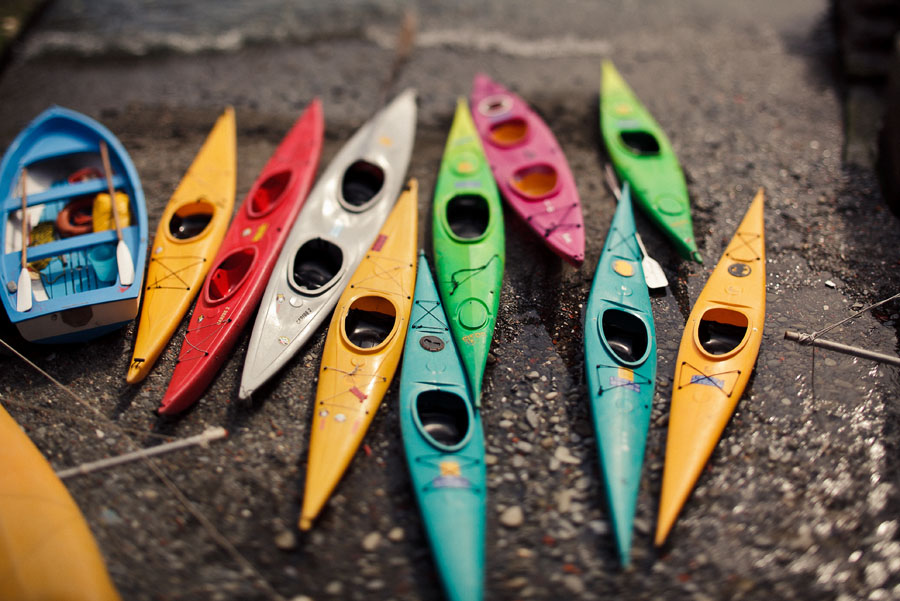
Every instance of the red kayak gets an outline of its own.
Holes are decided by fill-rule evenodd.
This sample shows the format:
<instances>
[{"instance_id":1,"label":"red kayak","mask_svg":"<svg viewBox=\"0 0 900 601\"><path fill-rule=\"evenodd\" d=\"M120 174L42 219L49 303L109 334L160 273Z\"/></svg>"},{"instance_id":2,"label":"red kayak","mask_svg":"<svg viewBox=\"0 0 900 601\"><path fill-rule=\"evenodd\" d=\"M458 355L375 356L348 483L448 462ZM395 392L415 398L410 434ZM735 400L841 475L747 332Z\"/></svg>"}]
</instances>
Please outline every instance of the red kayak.
<instances>
[{"instance_id":1,"label":"red kayak","mask_svg":"<svg viewBox=\"0 0 900 601\"><path fill-rule=\"evenodd\" d=\"M575 266L579 266L584 260L585 244L582 209L575 181L565 157L554 135L544 121L520 98L484 74L479 74L475 77L470 98L471 112L498 187L507 202L545 242L552 251Z\"/></svg>"},{"instance_id":2,"label":"red kayak","mask_svg":"<svg viewBox=\"0 0 900 601\"><path fill-rule=\"evenodd\" d=\"M194 403L204 392L230 353L247 323L254 315L285 240L305 201L316 173L321 152L324 126L321 102L316 98L293 126L263 169L231 224L197 300L173 375L158 412L167 415L179 413Z\"/></svg>"}]
</instances>

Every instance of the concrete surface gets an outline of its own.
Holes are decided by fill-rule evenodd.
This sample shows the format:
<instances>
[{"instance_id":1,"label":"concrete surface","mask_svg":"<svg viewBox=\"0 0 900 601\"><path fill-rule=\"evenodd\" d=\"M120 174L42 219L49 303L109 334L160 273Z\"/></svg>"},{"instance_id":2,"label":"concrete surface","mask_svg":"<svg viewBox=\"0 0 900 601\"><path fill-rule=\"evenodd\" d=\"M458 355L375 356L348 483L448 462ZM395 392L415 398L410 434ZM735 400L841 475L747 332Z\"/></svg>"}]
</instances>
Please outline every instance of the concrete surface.
<instances>
[{"instance_id":1,"label":"concrete surface","mask_svg":"<svg viewBox=\"0 0 900 601\"><path fill-rule=\"evenodd\" d=\"M527 98L556 132L578 181L588 227L587 261L579 271L560 263L516 218L507 214L508 264L482 410L490 461L486 581L488 599L787 599L884 600L900 598L899 371L862 360L796 346L782 339L785 328L812 332L898 290L898 223L882 204L872 172L842 165L842 118L825 0L756 3L542 0L528 3L418 2L418 44L388 93L413 85L419 89L419 126L410 173L420 180L421 245L430 251L430 196L457 95L467 95L473 73L483 69ZM269 585L262 584L233 558L145 466L138 464L68 481L69 488L88 518L125 600L359 599L433 600L442 598L406 472L398 426L396 382L373 423L363 448L310 535L295 531L323 333L250 403L236 401L246 334L217 380L193 410L172 421L154 416L180 346L178 335L144 384L129 388L124 380L134 334L133 325L92 343L65 347L16 346L80 398L83 405L13 356L0 357L0 399L58 469L156 442L149 432L181 437L221 424L232 433L226 442L156 460L162 470ZM313 95L324 101L327 131L323 165L382 100L393 60L392 39L408 3L382 1L293 6L259 17L263 24L284 23L286 35L232 35L230 46L212 31L192 31L204 44L190 50L166 35L166 3L141 2L142 9L105 29L104 21L83 29L103 3L53 2L0 75L0 145L5 146L30 119L53 102L96 116L117 134L131 153L143 180L154 231L166 201L224 105L235 104L239 131L239 201L289 125ZM633 570L618 569L603 501L582 368L582 310L615 203L602 178L597 92L600 58L610 57L672 138L688 178L703 267L682 262L645 218L638 224L652 255L663 263L673 286L653 301L659 348L659 375L636 526ZM651 542L661 478L673 363L687 313L759 185L767 190L768 305L765 335L754 376L666 547L657 552ZM894 303L843 326L829 338L896 353L900 305ZM525 517L504 526L499 517L511 508Z\"/></svg>"}]
</instances>

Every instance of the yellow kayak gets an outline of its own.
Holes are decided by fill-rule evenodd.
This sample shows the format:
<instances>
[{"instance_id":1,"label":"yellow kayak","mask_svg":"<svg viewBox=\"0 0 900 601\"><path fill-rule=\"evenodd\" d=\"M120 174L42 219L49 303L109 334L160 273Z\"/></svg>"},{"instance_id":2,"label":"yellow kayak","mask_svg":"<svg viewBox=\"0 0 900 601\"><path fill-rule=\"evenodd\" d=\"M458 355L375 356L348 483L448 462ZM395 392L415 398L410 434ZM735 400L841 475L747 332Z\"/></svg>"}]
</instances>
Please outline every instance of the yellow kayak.
<instances>
[{"instance_id":1,"label":"yellow kayak","mask_svg":"<svg viewBox=\"0 0 900 601\"><path fill-rule=\"evenodd\" d=\"M661 497L655 543L662 545L726 426L751 375L761 344L765 313L764 193L760 188L737 231L693 307L684 332L677 357L668 431Z\"/></svg>"},{"instance_id":2,"label":"yellow kayak","mask_svg":"<svg viewBox=\"0 0 900 601\"><path fill-rule=\"evenodd\" d=\"M0 406L0 538L0 599L22 601L111 601L120 599L111 581L96 543L79 509L63 484L56 476L50 465L10 415Z\"/></svg>"},{"instance_id":3,"label":"yellow kayak","mask_svg":"<svg viewBox=\"0 0 900 601\"><path fill-rule=\"evenodd\" d=\"M144 379L171 338L200 289L225 234L232 215L236 184L236 140L234 110L229 107L219 118L191 166L176 189L163 214L151 250L143 302L133 355L127 375L127 383L134 384Z\"/></svg>"},{"instance_id":4,"label":"yellow kayak","mask_svg":"<svg viewBox=\"0 0 900 601\"><path fill-rule=\"evenodd\" d=\"M417 217L418 189L417 180L411 179L373 244L355 271L338 303L330 324L321 362L310 444L304 496L299 528L308 531L352 459L388 388L398 365L405 341L416 276Z\"/></svg>"}]
</instances>

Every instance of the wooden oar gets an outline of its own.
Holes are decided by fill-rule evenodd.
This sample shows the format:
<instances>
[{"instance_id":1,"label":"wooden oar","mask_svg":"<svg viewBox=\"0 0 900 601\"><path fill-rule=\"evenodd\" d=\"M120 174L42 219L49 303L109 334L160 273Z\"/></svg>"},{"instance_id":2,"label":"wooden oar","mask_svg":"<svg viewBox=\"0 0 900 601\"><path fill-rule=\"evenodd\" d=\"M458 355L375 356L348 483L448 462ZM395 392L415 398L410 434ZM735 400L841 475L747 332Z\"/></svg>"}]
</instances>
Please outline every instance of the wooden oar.
<instances>
[{"instance_id":1,"label":"wooden oar","mask_svg":"<svg viewBox=\"0 0 900 601\"><path fill-rule=\"evenodd\" d=\"M639 233L635 232L635 237L637 241L641 252L643 256L642 263L642 268L647 286L651 289L658 289L668 287L668 280L660 264L648 254ZM618 185L617 179L609 163L604 166L607 183L614 195L617 201L621 201L621 192ZM627 181L623 186L628 186Z\"/></svg>"},{"instance_id":2,"label":"wooden oar","mask_svg":"<svg viewBox=\"0 0 900 601\"><path fill-rule=\"evenodd\" d=\"M105 141L101 139L100 144L101 156L105 175L109 192L111 205L118 241L116 252L118 272L119 276L120 284L124 286L130 286L134 280L134 265L132 257L128 248L123 239L120 221L115 195L115 191L112 180L112 173L107 146Z\"/></svg>"},{"instance_id":3,"label":"wooden oar","mask_svg":"<svg viewBox=\"0 0 900 601\"><path fill-rule=\"evenodd\" d=\"M22 245L21 264L21 269L18 280L16 298L16 309L20 312L28 312L32 307L32 287L31 278L27 266L27 244L28 240L27 223L27 206L26 183L27 170L23 167L20 181L21 191L21 203L22 207L21 224Z\"/></svg>"}]
</instances>

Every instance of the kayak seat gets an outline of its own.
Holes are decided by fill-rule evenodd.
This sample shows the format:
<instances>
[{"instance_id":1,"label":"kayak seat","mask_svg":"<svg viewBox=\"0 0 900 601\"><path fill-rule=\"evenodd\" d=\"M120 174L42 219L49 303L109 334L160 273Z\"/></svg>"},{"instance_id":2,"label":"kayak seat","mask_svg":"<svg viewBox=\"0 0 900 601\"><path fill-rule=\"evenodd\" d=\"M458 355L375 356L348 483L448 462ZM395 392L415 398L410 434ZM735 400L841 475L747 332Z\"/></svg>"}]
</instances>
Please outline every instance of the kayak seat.
<instances>
[{"instance_id":1,"label":"kayak seat","mask_svg":"<svg viewBox=\"0 0 900 601\"><path fill-rule=\"evenodd\" d=\"M176 239L181 240L185 240L197 237L203 232L211 221L213 216L213 207L203 199L199 199L197 203L184 206L177 210L171 219L169 225L170 234Z\"/></svg>"},{"instance_id":2,"label":"kayak seat","mask_svg":"<svg viewBox=\"0 0 900 601\"><path fill-rule=\"evenodd\" d=\"M511 178L511 184L518 193L530 200L538 200L547 196L553 192L556 188L558 179L556 170L552 166L545 164L539 164L522 168L516 171Z\"/></svg>"},{"instance_id":3,"label":"kayak seat","mask_svg":"<svg viewBox=\"0 0 900 601\"><path fill-rule=\"evenodd\" d=\"M648 346L648 333L644 322L632 314L618 309L608 309L603 314L601 322L602 332L608 348L624 362L629 363L634 363L640 360L646 353Z\"/></svg>"},{"instance_id":4,"label":"kayak seat","mask_svg":"<svg viewBox=\"0 0 900 601\"><path fill-rule=\"evenodd\" d=\"M482 196L474 194L464 194L453 197L447 204L447 221L450 228L457 237L468 240L480 238L487 229L490 217L488 203Z\"/></svg>"},{"instance_id":5,"label":"kayak seat","mask_svg":"<svg viewBox=\"0 0 900 601\"><path fill-rule=\"evenodd\" d=\"M712 355L724 355L738 347L744 338L747 328L747 321L744 317L744 325L729 323L725 323L711 319L701 319L698 330L699 341L705 351ZM731 312L742 317L741 313ZM706 317L712 312L707 312Z\"/></svg>"},{"instance_id":6,"label":"kayak seat","mask_svg":"<svg viewBox=\"0 0 900 601\"><path fill-rule=\"evenodd\" d=\"M343 254L340 248L336 245L320 238L315 238L304 243L296 253L293 265L293 275L295 283L302 288L309 290L316 290L323 287L339 273L343 263Z\"/></svg>"},{"instance_id":7,"label":"kayak seat","mask_svg":"<svg viewBox=\"0 0 900 601\"><path fill-rule=\"evenodd\" d=\"M248 211L251 215L256 216L269 212L277 206L283 198L291 178L291 172L286 170L272 175L268 177L257 187L252 196Z\"/></svg>"},{"instance_id":8,"label":"kayak seat","mask_svg":"<svg viewBox=\"0 0 900 601\"><path fill-rule=\"evenodd\" d=\"M637 155L645 156L646 155L654 155L659 154L660 150L659 144L655 136L649 132L638 130L624 131L620 133L621 140L628 150Z\"/></svg>"},{"instance_id":9,"label":"kayak seat","mask_svg":"<svg viewBox=\"0 0 900 601\"><path fill-rule=\"evenodd\" d=\"M522 143L526 139L528 132L528 126L525 120L520 118L514 118L494 124L490 127L490 140L498 146L507 147L513 146Z\"/></svg>"},{"instance_id":10,"label":"kayak seat","mask_svg":"<svg viewBox=\"0 0 900 601\"><path fill-rule=\"evenodd\" d=\"M394 327L396 320L396 312L392 303L385 299L378 297L364 297L354 301L349 309L343 325L345 334L348 340L356 346L363 349L374 348L387 339Z\"/></svg>"},{"instance_id":11,"label":"kayak seat","mask_svg":"<svg viewBox=\"0 0 900 601\"><path fill-rule=\"evenodd\" d=\"M415 409L426 438L438 447L455 447L465 440L470 426L469 421L469 414L466 408L465 401L457 394L441 390L428 390L421 393L417 397Z\"/></svg>"},{"instance_id":12,"label":"kayak seat","mask_svg":"<svg viewBox=\"0 0 900 601\"><path fill-rule=\"evenodd\" d=\"M346 171L342 180L341 190L344 201L350 205L357 208L362 207L376 196L383 186L385 178L384 172L380 167L365 161L360 160L352 164Z\"/></svg>"},{"instance_id":13,"label":"kayak seat","mask_svg":"<svg viewBox=\"0 0 900 601\"><path fill-rule=\"evenodd\" d=\"M255 249L247 248L232 253L216 267L209 279L208 293L210 301L217 302L231 295L242 283L250 269L254 265Z\"/></svg>"}]
</instances>

